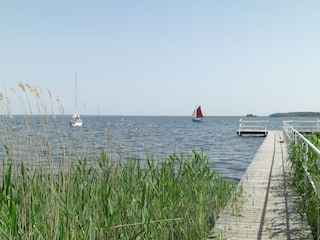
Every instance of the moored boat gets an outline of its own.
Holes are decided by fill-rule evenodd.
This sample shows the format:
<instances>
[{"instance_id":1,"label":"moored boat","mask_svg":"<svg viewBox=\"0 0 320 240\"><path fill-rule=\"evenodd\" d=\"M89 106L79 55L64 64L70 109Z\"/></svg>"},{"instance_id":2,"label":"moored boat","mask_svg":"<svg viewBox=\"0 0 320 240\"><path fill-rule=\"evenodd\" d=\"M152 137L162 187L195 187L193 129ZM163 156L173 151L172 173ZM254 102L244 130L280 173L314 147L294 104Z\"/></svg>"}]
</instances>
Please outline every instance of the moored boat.
<instances>
[{"instance_id":1,"label":"moored boat","mask_svg":"<svg viewBox=\"0 0 320 240\"><path fill-rule=\"evenodd\" d=\"M77 113L75 113L72 117L70 121L70 126L74 127L78 126L82 126L82 119L81 119L79 114Z\"/></svg>"},{"instance_id":2,"label":"moored boat","mask_svg":"<svg viewBox=\"0 0 320 240\"><path fill-rule=\"evenodd\" d=\"M77 78L75 75L75 106L76 112L72 117L69 123L70 123L70 126L74 127L78 126L82 126L83 123L79 113L78 112L78 104L77 87Z\"/></svg>"}]
</instances>

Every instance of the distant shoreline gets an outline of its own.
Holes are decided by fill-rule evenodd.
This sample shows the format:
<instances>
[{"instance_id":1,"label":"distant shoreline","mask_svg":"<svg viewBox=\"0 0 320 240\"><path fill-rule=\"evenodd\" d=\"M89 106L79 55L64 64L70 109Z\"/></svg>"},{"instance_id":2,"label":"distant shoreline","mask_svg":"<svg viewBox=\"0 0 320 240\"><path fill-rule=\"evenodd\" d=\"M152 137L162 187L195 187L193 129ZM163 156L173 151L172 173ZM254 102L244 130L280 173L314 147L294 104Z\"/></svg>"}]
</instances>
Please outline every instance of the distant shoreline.
<instances>
[{"instance_id":1,"label":"distant shoreline","mask_svg":"<svg viewBox=\"0 0 320 240\"><path fill-rule=\"evenodd\" d=\"M320 112L290 112L286 113L274 113L269 115L269 117L320 117Z\"/></svg>"},{"instance_id":2,"label":"distant shoreline","mask_svg":"<svg viewBox=\"0 0 320 240\"><path fill-rule=\"evenodd\" d=\"M251 116L245 115L208 115L204 117L206 118L246 118L267 117L319 117L320 119L320 112L290 112L286 113L275 113L268 115L255 115ZM82 114L82 116L87 117L140 117L160 117L169 118L173 117L184 118L190 117L191 116L183 115L122 115L118 115L94 114ZM49 114L40 115L38 114L12 114L14 115L10 115L10 117L19 117L34 116L38 117L42 116L63 117L68 117L74 115L72 114L55 115ZM8 117L8 115L4 114L0 114L0 117Z\"/></svg>"}]
</instances>

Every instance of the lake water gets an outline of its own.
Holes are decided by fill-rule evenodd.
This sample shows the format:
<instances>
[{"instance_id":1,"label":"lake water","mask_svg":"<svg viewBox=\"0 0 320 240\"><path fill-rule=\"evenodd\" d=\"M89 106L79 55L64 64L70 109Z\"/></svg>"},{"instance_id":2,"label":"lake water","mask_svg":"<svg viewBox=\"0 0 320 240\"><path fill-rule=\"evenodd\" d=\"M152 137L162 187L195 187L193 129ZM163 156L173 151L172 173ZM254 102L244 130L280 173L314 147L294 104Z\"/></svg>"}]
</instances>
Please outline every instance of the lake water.
<instances>
[{"instance_id":1,"label":"lake water","mask_svg":"<svg viewBox=\"0 0 320 240\"><path fill-rule=\"evenodd\" d=\"M29 116L26 120L25 116L14 116L14 129L7 129L8 120L1 120L2 133L1 140L4 147L2 151L3 156L11 154L17 159L26 162L33 162L44 165L58 165L59 161L75 156L87 156L89 161L95 161L103 150L115 161L125 161L130 158L136 158L145 159L147 155L153 156L157 161L170 154L174 154L187 156L191 154L193 150L204 153L209 159L212 169L218 171L225 177L236 179L240 179L264 139L263 137L238 137L237 132L239 121L239 117L208 117L204 123L193 123L190 117L145 117L89 116L81 116L84 123L82 127L70 127L68 123L70 119L66 116L59 116L54 120L50 117ZM256 118L253 120L269 120L268 129L281 130L283 118Z\"/></svg>"}]
</instances>

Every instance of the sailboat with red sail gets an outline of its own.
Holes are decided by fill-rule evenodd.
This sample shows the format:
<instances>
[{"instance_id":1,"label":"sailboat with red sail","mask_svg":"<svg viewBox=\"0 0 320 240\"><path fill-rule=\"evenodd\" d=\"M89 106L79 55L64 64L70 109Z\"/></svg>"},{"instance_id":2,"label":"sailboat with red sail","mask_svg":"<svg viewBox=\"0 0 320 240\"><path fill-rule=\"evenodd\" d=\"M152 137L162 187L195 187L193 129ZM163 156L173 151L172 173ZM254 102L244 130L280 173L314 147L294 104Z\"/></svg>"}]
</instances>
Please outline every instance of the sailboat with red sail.
<instances>
[{"instance_id":1,"label":"sailboat with red sail","mask_svg":"<svg viewBox=\"0 0 320 240\"><path fill-rule=\"evenodd\" d=\"M197 106L194 111L192 117L192 121L195 122L202 122L207 121L204 118L201 108L201 106Z\"/></svg>"}]
</instances>

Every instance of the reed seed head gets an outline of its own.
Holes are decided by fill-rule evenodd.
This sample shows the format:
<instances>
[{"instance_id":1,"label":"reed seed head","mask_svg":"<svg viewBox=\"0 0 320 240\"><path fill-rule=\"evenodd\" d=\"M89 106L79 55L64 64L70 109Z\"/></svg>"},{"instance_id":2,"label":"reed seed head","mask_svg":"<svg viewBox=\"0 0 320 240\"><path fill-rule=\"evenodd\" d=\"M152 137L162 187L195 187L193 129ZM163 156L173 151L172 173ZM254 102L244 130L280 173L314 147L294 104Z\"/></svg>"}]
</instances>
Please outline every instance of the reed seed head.
<instances>
[{"instance_id":1,"label":"reed seed head","mask_svg":"<svg viewBox=\"0 0 320 240\"><path fill-rule=\"evenodd\" d=\"M36 97L40 97L39 96L38 90L34 87L31 87L33 88L30 88L30 92L33 93Z\"/></svg>"},{"instance_id":2,"label":"reed seed head","mask_svg":"<svg viewBox=\"0 0 320 240\"><path fill-rule=\"evenodd\" d=\"M25 90L25 89L24 85L22 81L18 81L18 85L24 92Z\"/></svg>"},{"instance_id":3,"label":"reed seed head","mask_svg":"<svg viewBox=\"0 0 320 240\"><path fill-rule=\"evenodd\" d=\"M47 87L47 91L50 98L51 98L51 93L49 89Z\"/></svg>"}]
</instances>

